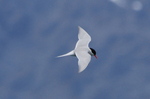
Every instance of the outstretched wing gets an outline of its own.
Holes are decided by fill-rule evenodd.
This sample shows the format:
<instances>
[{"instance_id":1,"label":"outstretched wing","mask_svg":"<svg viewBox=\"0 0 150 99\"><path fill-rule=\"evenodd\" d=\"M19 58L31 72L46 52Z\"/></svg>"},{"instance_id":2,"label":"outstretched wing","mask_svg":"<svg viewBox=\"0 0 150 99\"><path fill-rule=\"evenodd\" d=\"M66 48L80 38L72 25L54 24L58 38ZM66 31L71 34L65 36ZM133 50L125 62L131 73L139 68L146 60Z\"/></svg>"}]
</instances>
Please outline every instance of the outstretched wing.
<instances>
[{"instance_id":1,"label":"outstretched wing","mask_svg":"<svg viewBox=\"0 0 150 99\"><path fill-rule=\"evenodd\" d=\"M91 41L91 37L90 36L84 29L79 26L79 28L78 26L79 30L78 39L79 39L77 43L76 44L75 49L80 48L86 48L84 47L88 48L89 42Z\"/></svg>"},{"instance_id":2,"label":"outstretched wing","mask_svg":"<svg viewBox=\"0 0 150 99\"><path fill-rule=\"evenodd\" d=\"M86 51L82 50L80 51L76 51L75 53L78 59L79 71L79 73L83 71L84 69L85 71L85 69L88 65L91 59L91 55Z\"/></svg>"}]
</instances>

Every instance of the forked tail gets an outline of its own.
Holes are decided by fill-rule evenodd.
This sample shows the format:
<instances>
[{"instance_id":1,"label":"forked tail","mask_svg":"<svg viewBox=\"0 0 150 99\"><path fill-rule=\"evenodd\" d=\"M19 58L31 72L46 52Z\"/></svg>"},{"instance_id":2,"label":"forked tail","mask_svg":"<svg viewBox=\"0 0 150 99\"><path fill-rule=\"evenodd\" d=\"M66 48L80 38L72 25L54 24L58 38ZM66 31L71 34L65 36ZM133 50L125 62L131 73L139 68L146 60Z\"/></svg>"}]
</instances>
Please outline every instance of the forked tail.
<instances>
[{"instance_id":1,"label":"forked tail","mask_svg":"<svg viewBox=\"0 0 150 99\"><path fill-rule=\"evenodd\" d=\"M69 56L75 56L74 50L71 51L65 54L58 56L56 57L60 57Z\"/></svg>"}]
</instances>

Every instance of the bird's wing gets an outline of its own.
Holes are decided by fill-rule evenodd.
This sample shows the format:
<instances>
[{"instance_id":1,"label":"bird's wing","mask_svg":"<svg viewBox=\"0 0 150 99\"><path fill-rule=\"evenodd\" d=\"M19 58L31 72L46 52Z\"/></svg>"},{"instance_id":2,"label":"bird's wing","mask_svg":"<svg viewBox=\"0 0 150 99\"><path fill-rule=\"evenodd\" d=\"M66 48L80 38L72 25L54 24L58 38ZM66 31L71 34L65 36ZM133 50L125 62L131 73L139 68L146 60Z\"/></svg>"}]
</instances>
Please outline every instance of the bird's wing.
<instances>
[{"instance_id":1,"label":"bird's wing","mask_svg":"<svg viewBox=\"0 0 150 99\"><path fill-rule=\"evenodd\" d=\"M79 51L79 50L75 52L76 55L78 59L79 71L79 73L83 71L88 65L91 59L91 56L87 51L83 50Z\"/></svg>"},{"instance_id":2,"label":"bird's wing","mask_svg":"<svg viewBox=\"0 0 150 99\"><path fill-rule=\"evenodd\" d=\"M76 44L75 49L79 48L83 48L84 47L85 48L86 47L87 49L90 41L91 41L91 37L90 36L85 30L80 27L78 27L79 29L78 39L79 39L77 43Z\"/></svg>"}]
</instances>

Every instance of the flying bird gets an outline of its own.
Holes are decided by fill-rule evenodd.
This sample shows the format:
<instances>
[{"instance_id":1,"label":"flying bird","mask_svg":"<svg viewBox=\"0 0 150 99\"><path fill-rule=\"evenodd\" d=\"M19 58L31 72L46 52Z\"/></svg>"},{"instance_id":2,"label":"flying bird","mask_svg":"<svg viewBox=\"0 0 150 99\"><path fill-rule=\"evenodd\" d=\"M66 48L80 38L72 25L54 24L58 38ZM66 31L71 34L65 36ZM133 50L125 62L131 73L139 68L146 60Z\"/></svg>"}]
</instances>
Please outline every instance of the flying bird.
<instances>
[{"instance_id":1,"label":"flying bird","mask_svg":"<svg viewBox=\"0 0 150 99\"><path fill-rule=\"evenodd\" d=\"M72 56L76 56L78 58L79 72L79 73L83 71L88 65L91 59L91 56L95 56L95 58L97 58L96 53L96 52L93 48L89 48L89 44L91 40L91 38L89 34L82 28L79 26L78 25L79 31L78 36L78 40L76 44L75 49L65 54L58 56L57 57Z\"/></svg>"}]
</instances>

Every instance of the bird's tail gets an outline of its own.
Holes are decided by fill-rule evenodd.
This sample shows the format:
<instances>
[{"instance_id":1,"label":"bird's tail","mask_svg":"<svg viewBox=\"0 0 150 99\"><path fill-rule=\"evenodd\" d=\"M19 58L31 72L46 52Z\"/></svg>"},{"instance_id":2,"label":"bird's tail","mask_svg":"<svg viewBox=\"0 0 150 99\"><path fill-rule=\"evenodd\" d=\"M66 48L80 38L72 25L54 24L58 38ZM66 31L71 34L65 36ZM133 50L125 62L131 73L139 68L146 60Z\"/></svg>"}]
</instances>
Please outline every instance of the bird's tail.
<instances>
[{"instance_id":1,"label":"bird's tail","mask_svg":"<svg viewBox=\"0 0 150 99\"><path fill-rule=\"evenodd\" d=\"M71 51L65 54L58 56L56 57L60 57L69 56L75 56L74 50Z\"/></svg>"}]
</instances>

